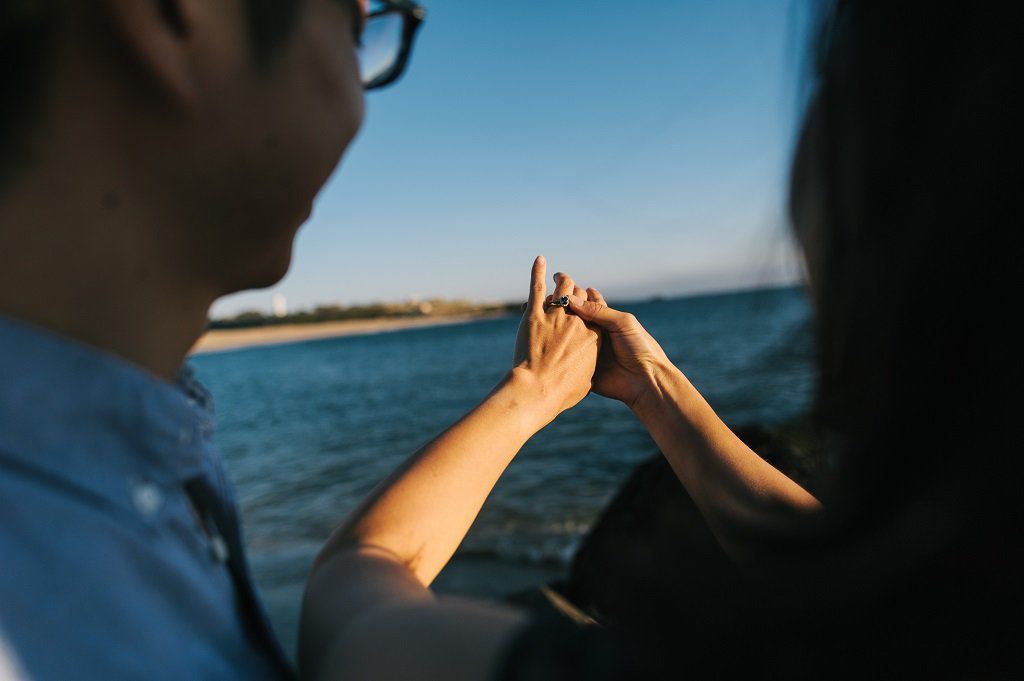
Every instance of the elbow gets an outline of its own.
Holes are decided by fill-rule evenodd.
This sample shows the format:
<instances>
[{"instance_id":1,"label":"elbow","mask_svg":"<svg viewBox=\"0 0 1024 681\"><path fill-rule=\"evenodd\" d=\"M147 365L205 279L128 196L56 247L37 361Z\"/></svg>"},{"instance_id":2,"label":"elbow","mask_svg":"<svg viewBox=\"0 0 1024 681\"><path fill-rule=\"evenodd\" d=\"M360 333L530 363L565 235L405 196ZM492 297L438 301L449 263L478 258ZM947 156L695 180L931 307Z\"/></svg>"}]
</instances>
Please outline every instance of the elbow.
<instances>
[{"instance_id":1,"label":"elbow","mask_svg":"<svg viewBox=\"0 0 1024 681\"><path fill-rule=\"evenodd\" d=\"M357 542L331 540L316 558L312 567L303 600L299 634L298 659L303 678L316 678L316 674L331 651L359 619L382 608L433 600L433 595L395 555L381 548L362 545Z\"/></svg>"},{"instance_id":2,"label":"elbow","mask_svg":"<svg viewBox=\"0 0 1024 681\"><path fill-rule=\"evenodd\" d=\"M735 564L744 569L759 570L799 547L813 536L822 516L823 507L818 500L808 495L808 503L799 505L789 500L766 504L761 499L759 504L734 505L718 514L713 529L720 546Z\"/></svg>"}]
</instances>

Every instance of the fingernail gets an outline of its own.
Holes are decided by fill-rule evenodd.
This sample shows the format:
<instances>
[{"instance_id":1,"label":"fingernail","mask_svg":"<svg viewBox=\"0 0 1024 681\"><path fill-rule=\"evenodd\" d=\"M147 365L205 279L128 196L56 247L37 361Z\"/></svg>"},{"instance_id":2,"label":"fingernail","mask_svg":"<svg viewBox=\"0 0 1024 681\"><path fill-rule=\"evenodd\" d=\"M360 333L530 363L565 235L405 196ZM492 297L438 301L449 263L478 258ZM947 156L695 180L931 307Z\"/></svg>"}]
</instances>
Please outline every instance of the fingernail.
<instances>
[{"instance_id":1,"label":"fingernail","mask_svg":"<svg viewBox=\"0 0 1024 681\"><path fill-rule=\"evenodd\" d=\"M571 305L580 306L584 303L583 299L574 295L570 294L568 297Z\"/></svg>"},{"instance_id":2,"label":"fingernail","mask_svg":"<svg viewBox=\"0 0 1024 681\"><path fill-rule=\"evenodd\" d=\"M539 264L544 264L545 262L545 258L543 255L539 255L535 258L535 262Z\"/></svg>"}]
</instances>

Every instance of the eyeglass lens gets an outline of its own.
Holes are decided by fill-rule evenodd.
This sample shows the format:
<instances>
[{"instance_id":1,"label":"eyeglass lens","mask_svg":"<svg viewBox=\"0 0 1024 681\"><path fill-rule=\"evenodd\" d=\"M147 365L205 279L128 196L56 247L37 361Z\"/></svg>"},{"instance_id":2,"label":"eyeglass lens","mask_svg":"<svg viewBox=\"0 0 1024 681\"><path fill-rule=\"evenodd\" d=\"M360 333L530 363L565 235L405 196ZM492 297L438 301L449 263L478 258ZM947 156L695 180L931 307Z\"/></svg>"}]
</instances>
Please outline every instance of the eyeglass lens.
<instances>
[{"instance_id":1,"label":"eyeglass lens","mask_svg":"<svg viewBox=\"0 0 1024 681\"><path fill-rule=\"evenodd\" d=\"M359 51L359 57L362 83L365 87L385 75L394 68L401 52L404 20L399 12L389 12L371 16L368 20L362 36L362 46Z\"/></svg>"}]
</instances>

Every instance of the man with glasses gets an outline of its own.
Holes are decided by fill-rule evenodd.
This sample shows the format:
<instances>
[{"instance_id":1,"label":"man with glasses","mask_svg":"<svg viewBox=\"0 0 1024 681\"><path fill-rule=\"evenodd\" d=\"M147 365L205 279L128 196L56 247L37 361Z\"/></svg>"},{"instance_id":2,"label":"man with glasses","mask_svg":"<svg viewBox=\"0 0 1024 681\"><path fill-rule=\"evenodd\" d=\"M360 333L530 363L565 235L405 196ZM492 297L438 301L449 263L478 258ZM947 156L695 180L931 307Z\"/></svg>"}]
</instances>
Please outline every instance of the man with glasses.
<instances>
[{"instance_id":1,"label":"man with glasses","mask_svg":"<svg viewBox=\"0 0 1024 681\"><path fill-rule=\"evenodd\" d=\"M254 679L291 677L295 673L271 633L245 563L236 507L213 441L209 395L182 368L185 356L206 325L209 305L223 294L276 283L289 268L293 237L310 213L312 202L361 125L363 91L395 82L404 69L424 10L408 0L392 0L369 8L363 0L108 0L101 2L5 0L0 6L0 250L0 642L0 678L63 679ZM364 646L418 671L414 678L460 678L431 633L466 647L462 669L476 678L518 617L454 604L424 611L430 593L386 556L354 557L349 576L373 572L334 618L306 620L303 661L312 675L332 669L321 657ZM354 662L373 678L375 660L352 653ZM396 618L378 605L413 606ZM373 640L346 640L343 628Z\"/></svg>"}]
</instances>

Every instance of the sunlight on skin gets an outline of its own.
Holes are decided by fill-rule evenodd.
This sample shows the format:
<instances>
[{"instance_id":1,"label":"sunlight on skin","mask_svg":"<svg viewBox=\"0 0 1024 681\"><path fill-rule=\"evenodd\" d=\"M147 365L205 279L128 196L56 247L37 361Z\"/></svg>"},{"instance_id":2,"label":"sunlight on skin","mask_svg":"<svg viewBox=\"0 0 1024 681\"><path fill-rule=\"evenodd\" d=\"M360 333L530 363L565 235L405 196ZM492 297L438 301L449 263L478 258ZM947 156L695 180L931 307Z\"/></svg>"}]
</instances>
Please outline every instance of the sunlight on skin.
<instances>
[{"instance_id":1,"label":"sunlight on skin","mask_svg":"<svg viewBox=\"0 0 1024 681\"><path fill-rule=\"evenodd\" d=\"M428 586L453 555L500 476L527 440L589 394L599 348L599 334L566 310L546 306L546 261L541 255L532 266L529 298L515 345L513 367L481 404L412 456L382 483L331 537L314 563L303 606L300 663L316 675L355 669L379 671L396 664L418 669L419 678L433 678L418 665L439 662L436 649L470 637L477 640L476 650L494 650L521 620L504 609L490 610L447 602L432 605ZM380 641L402 636L404 655L368 660L369 651L381 649ZM489 663L488 656L470 657L438 678L458 678L450 674L477 672ZM417 642L431 641L447 630L421 659L408 647L411 627ZM570 278L558 272L554 296L569 295L578 289ZM364 634L376 646L353 645L352 640Z\"/></svg>"},{"instance_id":2,"label":"sunlight on skin","mask_svg":"<svg viewBox=\"0 0 1024 681\"><path fill-rule=\"evenodd\" d=\"M424 669L439 662L438 649L452 645L452 638L476 637L475 651L496 651L520 620L506 610L480 612L447 600L433 602L428 588L462 541L496 482L522 446L541 429L592 391L626 402L650 431L727 551L739 558L750 557L749 539L821 508L817 500L743 444L724 424L633 315L609 308L598 290L580 288L566 273L555 273L555 291L548 296L545 283L546 261L538 256L531 272L530 293L518 334L512 370L481 404L410 458L383 482L330 538L314 564L303 606L300 661L314 675L391 670L414 670L419 678L435 678ZM426 646L428 653L404 648L402 654L381 659L368 652L397 637ZM487 659L478 655L440 674L436 678L473 678ZM569 310L549 304L562 296L569 297Z\"/></svg>"},{"instance_id":3,"label":"sunlight on skin","mask_svg":"<svg viewBox=\"0 0 1024 681\"><path fill-rule=\"evenodd\" d=\"M738 560L750 558L754 550L748 539L791 526L795 518L821 510L821 504L809 493L754 452L733 433L633 315L610 308L599 290L588 289L586 298L577 294L570 296L571 310L585 320L603 330L606 348L594 379L594 391L627 404L649 432L707 520L723 548Z\"/></svg>"}]
</instances>

